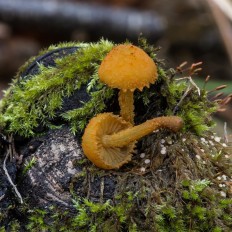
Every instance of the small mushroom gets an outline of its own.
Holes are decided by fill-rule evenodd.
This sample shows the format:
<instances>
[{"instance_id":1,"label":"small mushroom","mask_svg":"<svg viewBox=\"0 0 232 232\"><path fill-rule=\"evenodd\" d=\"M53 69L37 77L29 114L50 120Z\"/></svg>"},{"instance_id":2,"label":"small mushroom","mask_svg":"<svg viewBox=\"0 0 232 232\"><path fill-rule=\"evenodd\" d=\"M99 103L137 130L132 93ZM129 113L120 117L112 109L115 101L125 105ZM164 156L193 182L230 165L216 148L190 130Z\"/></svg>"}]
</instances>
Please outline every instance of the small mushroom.
<instances>
[{"instance_id":1,"label":"small mushroom","mask_svg":"<svg viewBox=\"0 0 232 232\"><path fill-rule=\"evenodd\" d=\"M104 59L101 64L98 72L100 80L109 86L113 88L119 88L119 103L121 111L120 113L123 118L127 121L133 124L134 120L134 104L133 93L135 89L141 90L146 86L148 88L150 84L155 82L157 78L157 68L153 60L141 49L137 47L130 44L125 45L120 45L113 48Z\"/></svg>"},{"instance_id":2,"label":"small mushroom","mask_svg":"<svg viewBox=\"0 0 232 232\"><path fill-rule=\"evenodd\" d=\"M88 158L90 160L97 166L104 169L115 169L120 167L131 160L132 154L137 140L160 128L167 128L175 132L181 129L183 123L181 118L176 116L159 117L147 121L141 124L136 126L132 126L132 124L126 121L121 117L114 115L111 113L102 113L91 119L85 130L82 140L82 147L85 154Z\"/></svg>"},{"instance_id":3,"label":"small mushroom","mask_svg":"<svg viewBox=\"0 0 232 232\"><path fill-rule=\"evenodd\" d=\"M133 127L131 123L127 122L122 118L111 113L102 113L91 119L85 130L84 134L82 138L82 146L84 153L90 161L91 161L97 166L104 169L113 169L121 167L124 164L130 161L135 145L135 141L130 142L125 145L121 147L111 146L107 146L102 142L105 135L111 135L124 130Z\"/></svg>"}]
</instances>

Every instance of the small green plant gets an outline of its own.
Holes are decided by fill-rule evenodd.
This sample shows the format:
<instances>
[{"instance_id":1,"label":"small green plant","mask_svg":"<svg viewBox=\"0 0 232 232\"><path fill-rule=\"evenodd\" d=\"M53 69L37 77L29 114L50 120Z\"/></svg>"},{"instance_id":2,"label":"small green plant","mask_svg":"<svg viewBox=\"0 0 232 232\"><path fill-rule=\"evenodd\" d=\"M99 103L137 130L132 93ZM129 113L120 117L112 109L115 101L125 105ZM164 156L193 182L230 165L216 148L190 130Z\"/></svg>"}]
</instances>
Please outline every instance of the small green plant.
<instances>
[{"instance_id":1,"label":"small green plant","mask_svg":"<svg viewBox=\"0 0 232 232\"><path fill-rule=\"evenodd\" d=\"M22 173L23 176L35 165L36 161L35 157L32 157L31 159L24 164L24 167Z\"/></svg>"},{"instance_id":2,"label":"small green plant","mask_svg":"<svg viewBox=\"0 0 232 232\"><path fill-rule=\"evenodd\" d=\"M183 194L183 198L186 200L190 200L199 201L200 199L199 193L201 193L208 185L209 187L210 181L208 180L200 180L194 181L188 180L184 180L182 183L183 187L186 187L187 189L188 190L184 190L182 194Z\"/></svg>"},{"instance_id":3,"label":"small green plant","mask_svg":"<svg viewBox=\"0 0 232 232\"><path fill-rule=\"evenodd\" d=\"M39 209L35 209L34 211L33 209L33 215L29 217L29 221L30 221L27 226L27 229L30 231L35 232L44 231L48 230L49 227L46 222L46 218L48 213L46 210Z\"/></svg>"}]
</instances>

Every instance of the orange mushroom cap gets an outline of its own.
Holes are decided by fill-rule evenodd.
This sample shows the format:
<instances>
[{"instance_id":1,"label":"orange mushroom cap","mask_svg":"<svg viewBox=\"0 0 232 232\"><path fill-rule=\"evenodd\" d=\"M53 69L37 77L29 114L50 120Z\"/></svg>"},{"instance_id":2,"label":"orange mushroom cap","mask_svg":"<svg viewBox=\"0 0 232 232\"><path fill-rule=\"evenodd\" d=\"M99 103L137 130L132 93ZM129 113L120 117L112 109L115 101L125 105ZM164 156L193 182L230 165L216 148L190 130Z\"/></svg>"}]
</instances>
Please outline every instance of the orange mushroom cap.
<instances>
[{"instance_id":1,"label":"orange mushroom cap","mask_svg":"<svg viewBox=\"0 0 232 232\"><path fill-rule=\"evenodd\" d=\"M150 84L155 82L157 78L157 68L153 60L141 49L133 45L129 44L130 45L120 45L113 48L108 54L102 62L98 71L100 80L105 83L112 88L116 88L120 89L124 91L129 90L133 91L137 88L141 90L146 86L149 87Z\"/></svg>"},{"instance_id":2,"label":"orange mushroom cap","mask_svg":"<svg viewBox=\"0 0 232 232\"><path fill-rule=\"evenodd\" d=\"M135 145L136 141L132 142L125 146L121 147L109 147L103 146L102 139L104 135L110 135L118 132L127 128L132 127L132 125L121 118L111 113L102 113L91 119L85 130L84 134L82 138L82 146L84 153L90 161L92 161L97 167L105 169L115 169L120 167L124 164L130 162Z\"/></svg>"}]
</instances>

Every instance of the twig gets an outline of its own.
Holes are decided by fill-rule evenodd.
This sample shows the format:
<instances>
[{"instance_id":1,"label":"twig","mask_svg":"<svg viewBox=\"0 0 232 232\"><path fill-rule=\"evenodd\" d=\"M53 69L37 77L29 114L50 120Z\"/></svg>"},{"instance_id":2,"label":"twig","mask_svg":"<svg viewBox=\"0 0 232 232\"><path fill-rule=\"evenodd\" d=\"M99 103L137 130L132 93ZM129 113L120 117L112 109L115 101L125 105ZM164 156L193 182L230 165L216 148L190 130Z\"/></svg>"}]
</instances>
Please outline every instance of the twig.
<instances>
[{"instance_id":1,"label":"twig","mask_svg":"<svg viewBox=\"0 0 232 232\"><path fill-rule=\"evenodd\" d=\"M13 182L7 170L6 166L6 162L8 158L10 155L10 151L8 150L5 158L3 164L3 169L5 173L5 175L6 175L9 182L13 188L20 201L21 204L23 204L23 200L21 195L18 190L16 186Z\"/></svg>"},{"instance_id":2,"label":"twig","mask_svg":"<svg viewBox=\"0 0 232 232\"><path fill-rule=\"evenodd\" d=\"M103 202L104 192L104 178L102 178L100 185L100 194L101 192L100 199L101 204Z\"/></svg>"},{"instance_id":3,"label":"twig","mask_svg":"<svg viewBox=\"0 0 232 232\"><path fill-rule=\"evenodd\" d=\"M5 196L5 195L4 193L1 197L0 195L0 202Z\"/></svg>"},{"instance_id":4,"label":"twig","mask_svg":"<svg viewBox=\"0 0 232 232\"><path fill-rule=\"evenodd\" d=\"M222 2L226 3L224 2L226 1L220 0L220 2L215 0L214 1L210 0L206 0L214 18L217 25L223 42L225 47L228 54L229 60L230 58L230 62L232 65L232 46L231 42L232 38L232 28L230 22L226 16L225 15L225 11L222 11L222 8L218 6L222 6ZM230 5L230 12L232 12L232 8ZM230 14L231 16L231 13Z\"/></svg>"},{"instance_id":5,"label":"twig","mask_svg":"<svg viewBox=\"0 0 232 232\"><path fill-rule=\"evenodd\" d=\"M228 0L211 0L214 1L218 6L231 21L232 21L232 2Z\"/></svg>"},{"instance_id":6,"label":"twig","mask_svg":"<svg viewBox=\"0 0 232 232\"><path fill-rule=\"evenodd\" d=\"M190 86L190 84L189 84L186 91L184 93L180 100L175 107L173 111L173 114L175 114L178 109L178 108L182 102L188 94L192 89ZM191 76L187 76L189 77L185 77L176 79L177 81L181 80L185 80L187 79L191 84L193 86L197 89L198 94L200 97L200 90L199 88L192 79Z\"/></svg>"},{"instance_id":7,"label":"twig","mask_svg":"<svg viewBox=\"0 0 232 232\"><path fill-rule=\"evenodd\" d=\"M185 77L176 79L177 81L186 79L189 80L192 85L196 88L199 96L200 96L200 90L198 86L196 84L192 79L191 76L189 76Z\"/></svg>"},{"instance_id":8,"label":"twig","mask_svg":"<svg viewBox=\"0 0 232 232\"><path fill-rule=\"evenodd\" d=\"M191 89L189 84L188 87L184 94L183 95L180 100L175 107L173 111L173 114L175 114L179 107L182 102L186 96L187 96Z\"/></svg>"},{"instance_id":9,"label":"twig","mask_svg":"<svg viewBox=\"0 0 232 232\"><path fill-rule=\"evenodd\" d=\"M228 143L229 142L228 138L227 127L227 122L225 122L224 125L224 139L225 143Z\"/></svg>"},{"instance_id":10,"label":"twig","mask_svg":"<svg viewBox=\"0 0 232 232\"><path fill-rule=\"evenodd\" d=\"M208 75L205 80L203 87L204 91L206 87L206 85L210 79L210 76Z\"/></svg>"}]
</instances>

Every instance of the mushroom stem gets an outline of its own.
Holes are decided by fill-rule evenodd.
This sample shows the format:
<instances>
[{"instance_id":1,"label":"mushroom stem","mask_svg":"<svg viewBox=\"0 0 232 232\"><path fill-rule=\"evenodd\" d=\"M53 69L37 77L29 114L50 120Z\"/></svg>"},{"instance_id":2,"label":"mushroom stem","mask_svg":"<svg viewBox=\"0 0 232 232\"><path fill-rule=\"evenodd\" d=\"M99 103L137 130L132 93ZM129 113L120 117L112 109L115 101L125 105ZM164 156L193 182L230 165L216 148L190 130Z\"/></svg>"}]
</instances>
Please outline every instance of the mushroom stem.
<instances>
[{"instance_id":1,"label":"mushroom stem","mask_svg":"<svg viewBox=\"0 0 232 232\"><path fill-rule=\"evenodd\" d=\"M122 147L127 145L132 142L137 140L160 128L167 128L175 132L176 132L182 128L183 122L181 118L176 116L169 116L165 117L160 117L149 120L139 125L129 128L126 129L114 134L110 135L103 135L102 140L103 146L108 147Z\"/></svg>"},{"instance_id":2,"label":"mushroom stem","mask_svg":"<svg viewBox=\"0 0 232 232\"><path fill-rule=\"evenodd\" d=\"M131 123L132 124L134 124L134 105L133 92L129 90L123 91L124 90L120 90L119 93L119 98L120 114L124 120Z\"/></svg>"}]
</instances>

